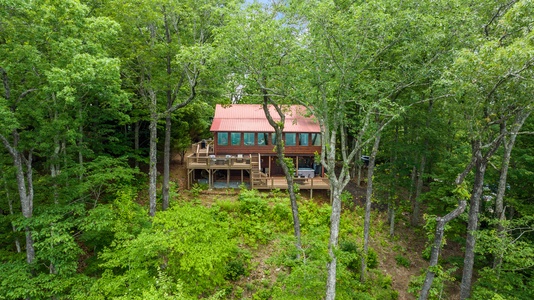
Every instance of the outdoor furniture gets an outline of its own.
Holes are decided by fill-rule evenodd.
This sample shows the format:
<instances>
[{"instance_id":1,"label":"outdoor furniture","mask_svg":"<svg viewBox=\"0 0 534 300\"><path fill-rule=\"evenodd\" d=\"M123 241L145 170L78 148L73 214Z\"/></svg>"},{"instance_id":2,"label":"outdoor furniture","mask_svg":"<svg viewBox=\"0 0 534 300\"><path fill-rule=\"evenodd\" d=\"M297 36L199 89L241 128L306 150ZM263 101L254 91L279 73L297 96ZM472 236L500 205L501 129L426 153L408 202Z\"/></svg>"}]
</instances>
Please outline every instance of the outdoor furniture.
<instances>
[{"instance_id":1,"label":"outdoor furniture","mask_svg":"<svg viewBox=\"0 0 534 300\"><path fill-rule=\"evenodd\" d=\"M310 168L299 168L297 172L297 176L302 177L310 178L314 178L315 174L315 173L314 169Z\"/></svg>"}]
</instances>

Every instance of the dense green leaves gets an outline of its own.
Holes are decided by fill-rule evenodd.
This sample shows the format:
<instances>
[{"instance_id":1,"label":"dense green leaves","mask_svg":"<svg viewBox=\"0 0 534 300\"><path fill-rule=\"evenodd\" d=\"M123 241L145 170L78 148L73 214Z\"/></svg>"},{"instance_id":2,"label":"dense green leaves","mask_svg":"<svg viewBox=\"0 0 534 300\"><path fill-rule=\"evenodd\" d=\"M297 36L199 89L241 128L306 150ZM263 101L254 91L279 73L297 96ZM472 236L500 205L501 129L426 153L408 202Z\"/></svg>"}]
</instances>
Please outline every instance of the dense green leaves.
<instances>
[{"instance_id":1,"label":"dense green leaves","mask_svg":"<svg viewBox=\"0 0 534 300\"><path fill-rule=\"evenodd\" d=\"M534 254L533 221L534 145L532 116L518 129L520 118L532 113L534 84L534 3L528 0L508 1L274 1L268 4L234 1L171 1L167 0L41 1L0 0L0 299L36 298L77 299L184 299L199 298L314 299L325 293L326 264L337 254L337 298L393 299L392 278L371 269L368 283L359 283L357 261L365 255L360 246L362 213L355 199L343 190L362 155L369 155L372 140L380 134L381 142L374 179L376 206L389 205L390 226L406 221L405 214L443 215L456 206L458 200L475 194L476 172L467 170L462 185L452 184L478 152L488 165L483 178L478 178L480 212L471 232L477 239L475 267L479 274L473 290L472 298L515 299L532 298ZM309 105L323 129L323 163L329 174L339 221L331 224L332 206L299 199L303 250L298 253L291 246L292 213L286 195L277 191L269 195L243 190L237 199L207 196L195 191L192 205L182 186L173 187L169 210L148 218L145 176L149 139L153 140L154 163L166 145L163 133L149 138L148 123L170 132L172 150L184 156L192 143L210 137L209 128L214 103L259 102L266 98L281 103ZM502 217L496 215L496 189L504 163L502 142L509 141L514 130L519 131L509 162ZM462 215L446 230L447 247L462 249L465 245L467 215ZM444 259L436 268L439 274L434 296L454 288L451 265ZM334 239L329 256L328 240L330 224L339 225L339 247ZM31 241L35 249L34 262L28 265L24 254ZM198 101L177 111L179 104L193 94ZM153 163L154 204L161 199L155 192L157 171ZM428 236L432 240L433 226L426 226Z\"/></svg>"}]
</instances>

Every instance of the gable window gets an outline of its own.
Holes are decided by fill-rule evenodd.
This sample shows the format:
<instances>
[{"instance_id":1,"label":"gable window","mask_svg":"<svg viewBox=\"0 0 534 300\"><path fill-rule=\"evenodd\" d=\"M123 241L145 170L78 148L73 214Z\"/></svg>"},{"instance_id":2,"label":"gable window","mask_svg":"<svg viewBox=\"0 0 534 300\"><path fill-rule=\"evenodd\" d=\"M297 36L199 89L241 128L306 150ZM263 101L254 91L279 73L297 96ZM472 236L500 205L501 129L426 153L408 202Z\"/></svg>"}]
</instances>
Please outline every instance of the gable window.
<instances>
[{"instance_id":1,"label":"gable window","mask_svg":"<svg viewBox=\"0 0 534 300\"><path fill-rule=\"evenodd\" d=\"M244 133L244 137L243 138L245 147L246 146L253 146L254 144L254 133Z\"/></svg>"},{"instance_id":2,"label":"gable window","mask_svg":"<svg viewBox=\"0 0 534 300\"><path fill-rule=\"evenodd\" d=\"M228 132L218 132L217 135L217 144L223 146L224 146L228 145Z\"/></svg>"},{"instance_id":3,"label":"gable window","mask_svg":"<svg viewBox=\"0 0 534 300\"><path fill-rule=\"evenodd\" d=\"M311 134L312 138L312 145L315 146L321 146L321 134L319 133L313 133Z\"/></svg>"},{"instance_id":4,"label":"gable window","mask_svg":"<svg viewBox=\"0 0 534 300\"><path fill-rule=\"evenodd\" d=\"M268 133L258 133L258 145L263 146L265 146L269 144L268 137L269 137Z\"/></svg>"},{"instance_id":5,"label":"gable window","mask_svg":"<svg viewBox=\"0 0 534 300\"><path fill-rule=\"evenodd\" d=\"M288 146L296 146L296 133L286 133L285 136L285 145Z\"/></svg>"},{"instance_id":6,"label":"gable window","mask_svg":"<svg viewBox=\"0 0 534 300\"><path fill-rule=\"evenodd\" d=\"M309 134L307 133L299 133L299 145L304 146L308 146L309 144Z\"/></svg>"},{"instance_id":7,"label":"gable window","mask_svg":"<svg viewBox=\"0 0 534 300\"><path fill-rule=\"evenodd\" d=\"M232 132L231 135L231 145L233 146L237 146L241 145L241 133L239 132Z\"/></svg>"}]
</instances>

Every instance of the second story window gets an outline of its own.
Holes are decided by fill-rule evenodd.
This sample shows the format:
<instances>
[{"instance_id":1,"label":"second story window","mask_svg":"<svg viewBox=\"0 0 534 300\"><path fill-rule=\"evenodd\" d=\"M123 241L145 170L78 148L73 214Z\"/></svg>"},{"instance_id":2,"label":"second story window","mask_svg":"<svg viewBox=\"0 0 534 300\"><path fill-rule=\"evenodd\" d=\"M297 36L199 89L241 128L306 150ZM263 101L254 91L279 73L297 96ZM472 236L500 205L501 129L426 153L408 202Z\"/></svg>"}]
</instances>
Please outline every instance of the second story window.
<instances>
[{"instance_id":1,"label":"second story window","mask_svg":"<svg viewBox=\"0 0 534 300\"><path fill-rule=\"evenodd\" d=\"M321 134L319 133L313 133L311 134L312 138L312 145L315 146L321 146Z\"/></svg>"},{"instance_id":2,"label":"second story window","mask_svg":"<svg viewBox=\"0 0 534 300\"><path fill-rule=\"evenodd\" d=\"M304 146L308 146L309 144L309 134L307 133L299 133L299 145Z\"/></svg>"},{"instance_id":3,"label":"second story window","mask_svg":"<svg viewBox=\"0 0 534 300\"><path fill-rule=\"evenodd\" d=\"M285 136L285 145L288 146L296 146L296 133L286 133Z\"/></svg>"},{"instance_id":4,"label":"second story window","mask_svg":"<svg viewBox=\"0 0 534 300\"><path fill-rule=\"evenodd\" d=\"M258 145L261 146L265 146L269 144L269 143L268 139L269 135L268 133L258 133Z\"/></svg>"},{"instance_id":5,"label":"second story window","mask_svg":"<svg viewBox=\"0 0 534 300\"><path fill-rule=\"evenodd\" d=\"M231 145L233 146L237 146L241 145L241 133L239 132L232 132L231 135Z\"/></svg>"},{"instance_id":6,"label":"second story window","mask_svg":"<svg viewBox=\"0 0 534 300\"><path fill-rule=\"evenodd\" d=\"M244 133L244 138L243 138L245 147L246 146L253 146L254 144L254 133Z\"/></svg>"},{"instance_id":7,"label":"second story window","mask_svg":"<svg viewBox=\"0 0 534 300\"><path fill-rule=\"evenodd\" d=\"M223 146L224 146L228 145L228 132L218 132L217 135L217 144Z\"/></svg>"}]
</instances>

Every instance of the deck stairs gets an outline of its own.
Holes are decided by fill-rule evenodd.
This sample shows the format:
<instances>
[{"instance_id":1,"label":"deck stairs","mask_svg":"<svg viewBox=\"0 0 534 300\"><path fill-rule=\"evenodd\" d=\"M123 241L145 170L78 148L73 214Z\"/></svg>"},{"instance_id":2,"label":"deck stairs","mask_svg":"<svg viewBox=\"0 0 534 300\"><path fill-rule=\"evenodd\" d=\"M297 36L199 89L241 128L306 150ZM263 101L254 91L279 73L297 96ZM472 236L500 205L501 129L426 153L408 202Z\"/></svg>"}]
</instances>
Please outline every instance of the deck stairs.
<instances>
[{"instance_id":1,"label":"deck stairs","mask_svg":"<svg viewBox=\"0 0 534 300\"><path fill-rule=\"evenodd\" d=\"M261 171L260 166L261 156L259 153L256 157L254 154L251 158L251 181L252 187L257 186L265 186L267 185L268 175L262 172Z\"/></svg>"}]
</instances>

